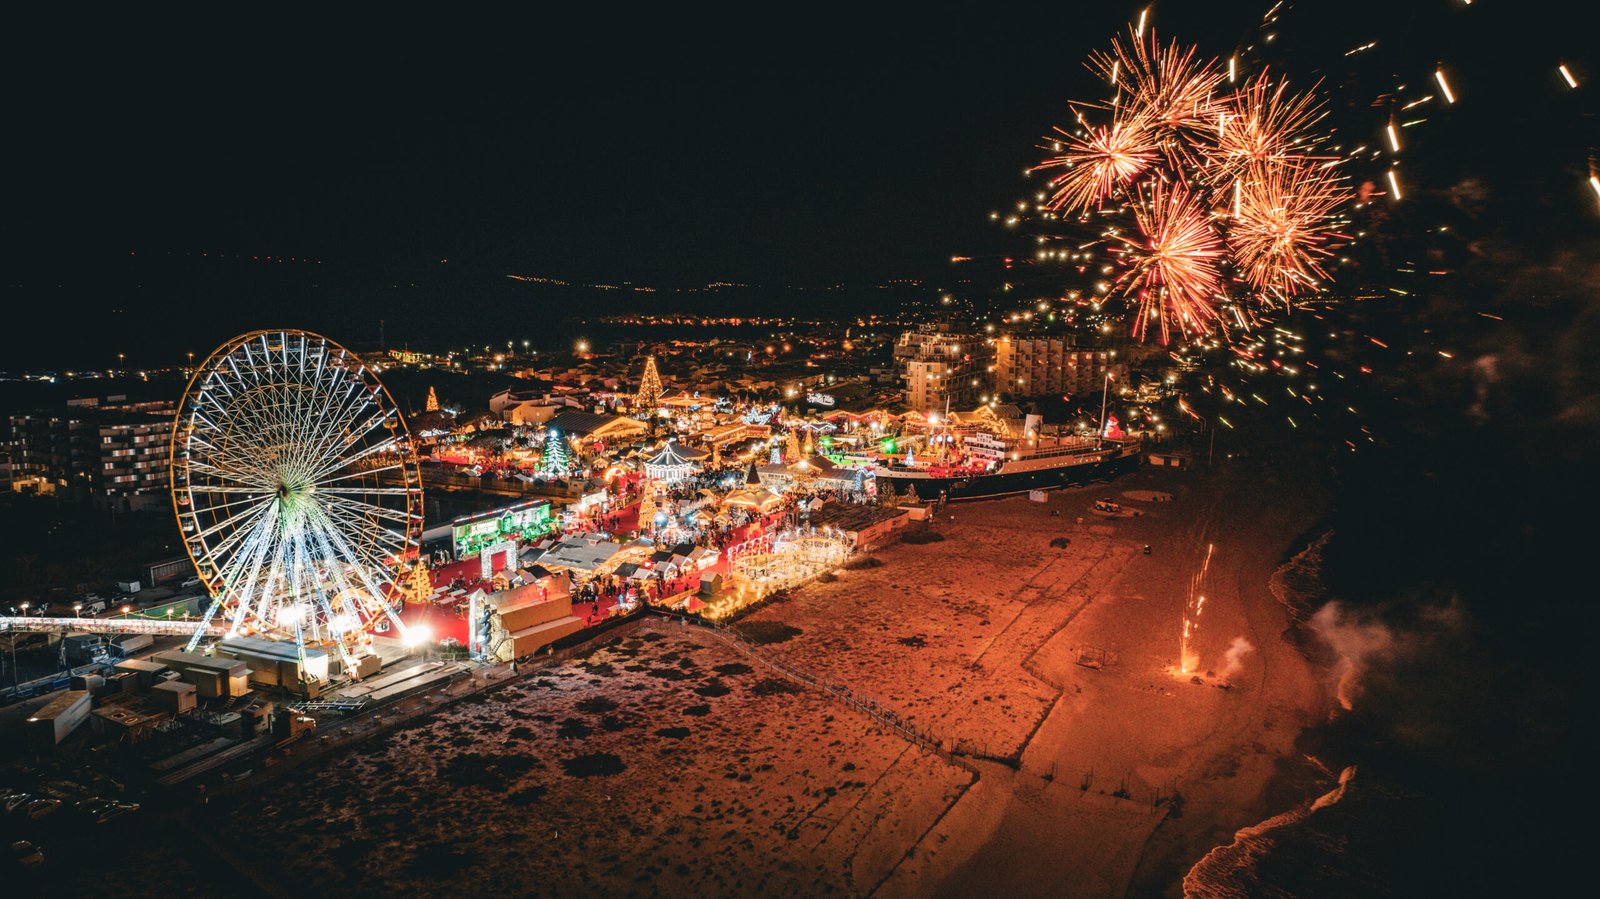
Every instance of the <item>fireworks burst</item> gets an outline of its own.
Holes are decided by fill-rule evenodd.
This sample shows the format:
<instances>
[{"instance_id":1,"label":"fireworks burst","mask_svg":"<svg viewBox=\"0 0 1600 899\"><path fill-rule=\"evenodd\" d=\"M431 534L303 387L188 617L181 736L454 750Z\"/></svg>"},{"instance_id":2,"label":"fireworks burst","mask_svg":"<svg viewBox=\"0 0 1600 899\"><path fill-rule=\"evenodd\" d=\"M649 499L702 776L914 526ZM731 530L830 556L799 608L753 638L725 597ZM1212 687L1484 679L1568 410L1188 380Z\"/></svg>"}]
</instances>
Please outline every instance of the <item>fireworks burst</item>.
<instances>
[{"instance_id":1,"label":"fireworks burst","mask_svg":"<svg viewBox=\"0 0 1600 899\"><path fill-rule=\"evenodd\" d=\"M1220 293L1222 277L1218 267L1225 245L1200 199L1182 184L1156 181L1142 193L1134 213L1140 234L1138 238L1119 237L1126 247L1128 267L1116 284L1125 294L1138 300L1139 311L1132 326L1133 335L1143 340L1152 321L1158 323L1163 344L1169 342L1173 327L1186 336L1210 332L1219 319L1213 299Z\"/></svg>"},{"instance_id":2,"label":"fireworks burst","mask_svg":"<svg viewBox=\"0 0 1600 899\"><path fill-rule=\"evenodd\" d=\"M1153 29L1144 37L1136 31L1127 43L1114 39L1111 50L1098 52L1091 56L1089 67L1114 86L1119 95L1112 105L1128 121L1159 129L1180 140L1162 143L1181 154L1189 132L1207 129L1216 117L1216 92L1226 77L1217 60L1200 58L1195 47L1185 47L1174 41L1162 47Z\"/></svg>"},{"instance_id":3,"label":"fireworks burst","mask_svg":"<svg viewBox=\"0 0 1600 899\"><path fill-rule=\"evenodd\" d=\"M1208 173L1212 180L1225 186L1251 168L1271 163L1292 163L1304 158L1316 142L1311 130L1324 114L1321 102L1314 93L1290 93L1287 81L1272 82L1264 75L1253 79L1242 89L1222 99L1217 105L1215 142L1202 150L1207 157Z\"/></svg>"},{"instance_id":4,"label":"fireworks burst","mask_svg":"<svg viewBox=\"0 0 1600 899\"><path fill-rule=\"evenodd\" d=\"M1058 168L1066 169L1049 183L1053 193L1048 204L1051 209L1071 213L1084 212L1101 204L1120 187L1125 187L1157 160L1158 149L1146 128L1117 121L1108 127L1093 127L1085 137L1074 136L1058 129L1063 139L1055 144L1062 147L1061 153L1036 166L1034 171Z\"/></svg>"},{"instance_id":5,"label":"fireworks burst","mask_svg":"<svg viewBox=\"0 0 1600 899\"><path fill-rule=\"evenodd\" d=\"M1323 264L1332 254L1332 243L1339 238L1334 213L1352 198L1352 192L1327 164L1300 163L1256 165L1238 181L1238 200L1227 238L1241 277L1259 295L1286 303L1295 297L1315 291L1328 276Z\"/></svg>"},{"instance_id":6,"label":"fireworks burst","mask_svg":"<svg viewBox=\"0 0 1600 899\"><path fill-rule=\"evenodd\" d=\"M1338 171L1344 157L1318 154L1322 138L1313 131L1326 113L1317 91L1295 92L1286 80L1261 74L1239 84L1236 60L1227 66L1175 41L1162 45L1152 31L1136 29L1090 57L1088 67L1112 86L1113 99L1101 105L1079 105L1078 128L1058 130L1050 145L1054 153L1033 170L1058 170L1040 200L1044 209L1070 215L1094 211L1116 196L1130 200L1137 238L1110 232L1125 269L1113 284L1135 309L1132 334L1142 340L1154 333L1169 344L1175 331L1185 339L1202 337L1229 326L1249 331L1255 307L1285 303L1319 291L1327 281L1340 208L1353 198ZM1218 311L1218 300L1237 290L1240 302L1226 321ZM1093 124L1081 113L1098 111L1110 121Z\"/></svg>"}]
</instances>

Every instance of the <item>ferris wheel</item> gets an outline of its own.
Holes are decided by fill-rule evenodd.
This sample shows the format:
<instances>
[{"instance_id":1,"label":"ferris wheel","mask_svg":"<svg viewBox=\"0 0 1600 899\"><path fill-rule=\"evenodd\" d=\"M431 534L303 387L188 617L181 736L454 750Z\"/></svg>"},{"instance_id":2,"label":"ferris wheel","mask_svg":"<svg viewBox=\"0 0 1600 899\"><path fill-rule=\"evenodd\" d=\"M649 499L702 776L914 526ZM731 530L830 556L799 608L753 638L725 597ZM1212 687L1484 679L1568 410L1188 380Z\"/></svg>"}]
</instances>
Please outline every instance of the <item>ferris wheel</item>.
<instances>
[{"instance_id":1,"label":"ferris wheel","mask_svg":"<svg viewBox=\"0 0 1600 899\"><path fill-rule=\"evenodd\" d=\"M414 448L396 406L371 369L353 353L324 337L301 330L254 331L224 343L195 371L184 396L171 441L171 476L175 509L185 545L213 599L188 648L193 651L218 617L227 623L225 639L248 634L296 642L303 659L307 643L336 647L348 667L366 649L371 632L404 627L394 610L399 602L399 568L416 559L422 528L422 489Z\"/></svg>"}]
</instances>

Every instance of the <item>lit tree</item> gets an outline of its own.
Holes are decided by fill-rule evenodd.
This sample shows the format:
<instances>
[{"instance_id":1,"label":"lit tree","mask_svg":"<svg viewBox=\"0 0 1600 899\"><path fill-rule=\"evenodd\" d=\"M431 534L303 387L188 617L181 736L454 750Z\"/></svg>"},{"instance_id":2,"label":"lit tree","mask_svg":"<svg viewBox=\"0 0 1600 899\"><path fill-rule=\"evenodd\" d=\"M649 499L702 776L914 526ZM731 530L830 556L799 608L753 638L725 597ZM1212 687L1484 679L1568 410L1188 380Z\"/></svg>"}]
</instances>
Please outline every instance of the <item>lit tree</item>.
<instances>
[{"instance_id":1,"label":"lit tree","mask_svg":"<svg viewBox=\"0 0 1600 899\"><path fill-rule=\"evenodd\" d=\"M656 485L651 482L646 482L643 487L638 514L638 522L641 533L653 531L654 519L657 510Z\"/></svg>"},{"instance_id":2,"label":"lit tree","mask_svg":"<svg viewBox=\"0 0 1600 899\"><path fill-rule=\"evenodd\" d=\"M433 589L427 566L423 561L419 559L407 577L408 581L407 587L402 589L402 595L409 601L419 603L424 602L431 594Z\"/></svg>"},{"instance_id":3,"label":"lit tree","mask_svg":"<svg viewBox=\"0 0 1600 899\"><path fill-rule=\"evenodd\" d=\"M435 412L439 410L439 404L434 387L430 386L425 403L425 412Z\"/></svg>"},{"instance_id":4,"label":"lit tree","mask_svg":"<svg viewBox=\"0 0 1600 899\"><path fill-rule=\"evenodd\" d=\"M784 456L784 461L790 463L798 462L802 457L800 444L796 434L792 429L787 434Z\"/></svg>"},{"instance_id":5,"label":"lit tree","mask_svg":"<svg viewBox=\"0 0 1600 899\"><path fill-rule=\"evenodd\" d=\"M802 452L805 459L815 455L814 433L811 429L807 428L805 442Z\"/></svg>"},{"instance_id":6,"label":"lit tree","mask_svg":"<svg viewBox=\"0 0 1600 899\"><path fill-rule=\"evenodd\" d=\"M572 456L566 440L561 435L558 428L550 428L546 436L542 456L538 470L545 475L560 477L568 474L572 466Z\"/></svg>"},{"instance_id":7,"label":"lit tree","mask_svg":"<svg viewBox=\"0 0 1600 899\"><path fill-rule=\"evenodd\" d=\"M887 508L895 508L899 503L893 479L880 477L877 481L877 495L880 505Z\"/></svg>"},{"instance_id":8,"label":"lit tree","mask_svg":"<svg viewBox=\"0 0 1600 899\"><path fill-rule=\"evenodd\" d=\"M639 388L634 399L634 405L636 409L643 409L653 418L660 405L663 391L654 356L648 356L646 361Z\"/></svg>"}]
</instances>

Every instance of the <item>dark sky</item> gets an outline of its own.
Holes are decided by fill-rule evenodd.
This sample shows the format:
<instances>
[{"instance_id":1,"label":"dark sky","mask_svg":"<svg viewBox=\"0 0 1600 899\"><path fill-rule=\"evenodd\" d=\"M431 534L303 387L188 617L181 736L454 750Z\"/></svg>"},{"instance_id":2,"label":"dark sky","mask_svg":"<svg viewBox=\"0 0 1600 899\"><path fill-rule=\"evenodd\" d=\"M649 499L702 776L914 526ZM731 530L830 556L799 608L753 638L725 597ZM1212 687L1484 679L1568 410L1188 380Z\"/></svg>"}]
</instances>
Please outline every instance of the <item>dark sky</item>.
<instances>
[{"instance_id":1,"label":"dark sky","mask_svg":"<svg viewBox=\"0 0 1600 899\"><path fill-rule=\"evenodd\" d=\"M160 344L151 322L163 319L189 343L215 345L237 328L340 310L344 327L384 315L405 320L428 303L456 299L487 314L495 295L473 291L511 271L595 282L869 284L896 277L948 278L951 254L1010 250L985 215L1031 189L1021 175L1047 127L1065 119L1066 100L1096 95L1082 60L1138 15L1138 5L1057 3L941 10L834 7L601 9L511 20L472 16L335 18L274 10L187 17L15 22L4 55L9 90L7 282L25 320L48 332L66 310L95 357L130 333ZM1380 34L1395 66L1426 76L1436 58L1468 50L1492 60L1503 40L1544 89L1563 46L1580 41L1522 5L1462 13L1460 0L1422 0L1414 4L1303 2L1283 13L1280 64L1297 77L1343 79L1342 50ZM1223 56L1252 36L1268 3L1170 3L1154 8L1154 26ZM1451 157L1500 159L1517 145L1484 117L1480 136L1448 146ZM1491 64L1461 82L1499 117L1515 93ZM58 348L25 330L6 367L48 364ZM1341 104L1359 110L1390 73L1366 72L1367 83L1334 84ZM442 285L423 303L395 303L372 291L421 280ZM314 263L219 267L215 255L320 260ZM1570 147L1565 160L1581 169L1585 147Z\"/></svg>"}]
</instances>

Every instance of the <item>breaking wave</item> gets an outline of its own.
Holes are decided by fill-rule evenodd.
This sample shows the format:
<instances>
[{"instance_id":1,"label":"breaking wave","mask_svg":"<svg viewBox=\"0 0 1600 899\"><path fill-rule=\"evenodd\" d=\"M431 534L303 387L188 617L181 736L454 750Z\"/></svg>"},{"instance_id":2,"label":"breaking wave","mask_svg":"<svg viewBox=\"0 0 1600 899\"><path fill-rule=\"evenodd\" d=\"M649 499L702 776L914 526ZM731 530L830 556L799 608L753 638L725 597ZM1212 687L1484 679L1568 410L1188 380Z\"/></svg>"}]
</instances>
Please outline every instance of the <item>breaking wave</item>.
<instances>
[{"instance_id":1,"label":"breaking wave","mask_svg":"<svg viewBox=\"0 0 1600 899\"><path fill-rule=\"evenodd\" d=\"M1356 772L1355 765L1343 769L1334 789L1289 811L1237 831L1231 844L1213 849L1184 876L1183 887L1185 899L1237 899L1241 897L1292 897L1297 895L1291 884L1276 876L1268 878L1263 870L1263 861L1270 859L1274 867L1288 865L1304 870L1320 867L1330 852L1339 849L1303 824L1313 813L1342 801Z\"/></svg>"},{"instance_id":2,"label":"breaking wave","mask_svg":"<svg viewBox=\"0 0 1600 899\"><path fill-rule=\"evenodd\" d=\"M1328 595L1322 578L1325 548L1335 533L1329 529L1276 569L1269 579L1269 588L1277 600L1288 609L1295 622L1302 622L1321 606Z\"/></svg>"}]
</instances>

